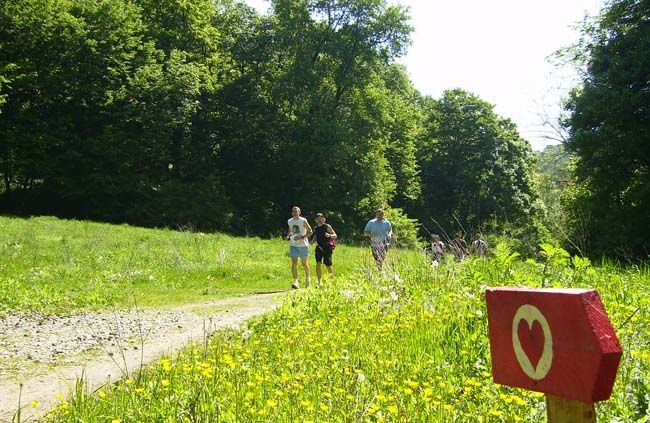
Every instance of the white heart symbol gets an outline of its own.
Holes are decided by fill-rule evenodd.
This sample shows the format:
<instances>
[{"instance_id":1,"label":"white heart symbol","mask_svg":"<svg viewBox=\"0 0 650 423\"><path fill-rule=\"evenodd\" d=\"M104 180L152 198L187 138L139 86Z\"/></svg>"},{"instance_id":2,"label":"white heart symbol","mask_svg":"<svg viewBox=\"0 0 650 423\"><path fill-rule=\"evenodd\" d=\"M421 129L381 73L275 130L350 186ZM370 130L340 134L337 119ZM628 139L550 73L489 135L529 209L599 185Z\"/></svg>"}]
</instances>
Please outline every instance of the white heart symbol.
<instances>
[{"instance_id":1,"label":"white heart symbol","mask_svg":"<svg viewBox=\"0 0 650 423\"><path fill-rule=\"evenodd\" d=\"M518 308L513 319L512 328L512 340L515 354L520 365L525 374L534 380L538 381L544 378L550 370L553 357L553 342L550 327L545 317L538 308L529 304L524 304ZM537 367L533 367L532 363L521 345L518 333L518 327L521 320L525 320L528 325L529 330L531 330L534 322L538 321L542 328L544 336L543 352L537 364Z\"/></svg>"}]
</instances>

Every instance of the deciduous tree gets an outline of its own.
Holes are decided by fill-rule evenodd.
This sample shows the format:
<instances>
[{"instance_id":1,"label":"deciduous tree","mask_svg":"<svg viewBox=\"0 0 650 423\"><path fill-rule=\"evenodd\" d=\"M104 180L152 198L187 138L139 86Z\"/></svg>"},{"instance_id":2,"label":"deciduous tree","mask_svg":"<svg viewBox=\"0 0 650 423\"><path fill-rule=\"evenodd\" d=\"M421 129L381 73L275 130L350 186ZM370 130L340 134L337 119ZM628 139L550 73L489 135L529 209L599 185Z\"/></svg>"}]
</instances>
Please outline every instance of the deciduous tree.
<instances>
[{"instance_id":1,"label":"deciduous tree","mask_svg":"<svg viewBox=\"0 0 650 423\"><path fill-rule=\"evenodd\" d=\"M612 1L594 23L585 25L583 41L578 47L576 61L586 64L582 85L574 91L568 102L569 117L566 123L571 134L566 147L578 156L575 173L579 186L572 206L578 213L580 218L588 222L587 230L592 254L615 254L631 257L645 257L649 252L648 241L650 234L650 153L650 73L650 0L618 0Z\"/></svg>"}]
</instances>

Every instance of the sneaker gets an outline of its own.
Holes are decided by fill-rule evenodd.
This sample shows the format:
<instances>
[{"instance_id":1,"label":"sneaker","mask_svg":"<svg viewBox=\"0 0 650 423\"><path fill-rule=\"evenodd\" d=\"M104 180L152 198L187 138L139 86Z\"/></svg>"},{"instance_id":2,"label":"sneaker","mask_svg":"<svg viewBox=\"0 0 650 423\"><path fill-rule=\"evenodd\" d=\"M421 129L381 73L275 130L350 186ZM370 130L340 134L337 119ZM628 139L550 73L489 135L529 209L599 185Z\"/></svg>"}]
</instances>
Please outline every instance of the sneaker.
<instances>
[{"instance_id":1,"label":"sneaker","mask_svg":"<svg viewBox=\"0 0 650 423\"><path fill-rule=\"evenodd\" d=\"M292 289L299 289L299 283L296 279L296 282L295 280L291 286Z\"/></svg>"}]
</instances>

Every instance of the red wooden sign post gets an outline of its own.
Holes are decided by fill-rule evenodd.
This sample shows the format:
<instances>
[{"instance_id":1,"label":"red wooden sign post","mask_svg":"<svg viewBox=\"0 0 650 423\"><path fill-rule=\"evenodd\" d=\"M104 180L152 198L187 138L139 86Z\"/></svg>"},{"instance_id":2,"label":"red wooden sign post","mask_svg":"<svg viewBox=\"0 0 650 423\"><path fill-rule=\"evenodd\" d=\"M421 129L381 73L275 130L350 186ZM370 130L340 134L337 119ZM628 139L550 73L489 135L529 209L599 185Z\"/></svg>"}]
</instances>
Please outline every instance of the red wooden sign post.
<instances>
[{"instance_id":1,"label":"red wooden sign post","mask_svg":"<svg viewBox=\"0 0 650 423\"><path fill-rule=\"evenodd\" d=\"M617 338L597 292L589 289L536 289L503 287L486 290L490 345L494 383L546 393L548 422L595 422L594 402L608 399L611 394L622 351Z\"/></svg>"}]
</instances>

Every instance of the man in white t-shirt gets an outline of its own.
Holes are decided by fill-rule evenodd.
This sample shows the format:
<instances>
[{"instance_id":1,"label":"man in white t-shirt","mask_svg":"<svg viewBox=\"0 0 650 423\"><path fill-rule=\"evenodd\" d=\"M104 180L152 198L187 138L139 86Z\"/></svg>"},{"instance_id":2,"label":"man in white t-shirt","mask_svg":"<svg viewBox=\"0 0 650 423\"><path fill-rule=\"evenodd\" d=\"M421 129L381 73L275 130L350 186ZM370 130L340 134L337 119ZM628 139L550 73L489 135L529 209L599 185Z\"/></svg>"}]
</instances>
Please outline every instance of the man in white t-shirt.
<instances>
[{"instance_id":1,"label":"man in white t-shirt","mask_svg":"<svg viewBox=\"0 0 650 423\"><path fill-rule=\"evenodd\" d=\"M481 257L485 258L488 254L488 245L486 241L482 239L482 235L479 233L475 233L474 240L472 244L472 253Z\"/></svg>"},{"instance_id":2,"label":"man in white t-shirt","mask_svg":"<svg viewBox=\"0 0 650 423\"><path fill-rule=\"evenodd\" d=\"M440 236L436 234L431 234L431 251L434 267L438 265L442 259L446 249L445 243L441 241Z\"/></svg>"},{"instance_id":3,"label":"man in white t-shirt","mask_svg":"<svg viewBox=\"0 0 650 423\"><path fill-rule=\"evenodd\" d=\"M292 218L287 221L288 225L288 230L286 239L290 241L290 249L289 253L292 261L292 275L294 280L292 286L293 290L299 288L298 270L297 267L298 259L300 258L305 274L305 286L309 288L310 282L310 268L307 260L309 252L309 239L313 233L312 229L306 219L300 216L301 212L300 207L294 206L292 209Z\"/></svg>"}]
</instances>

